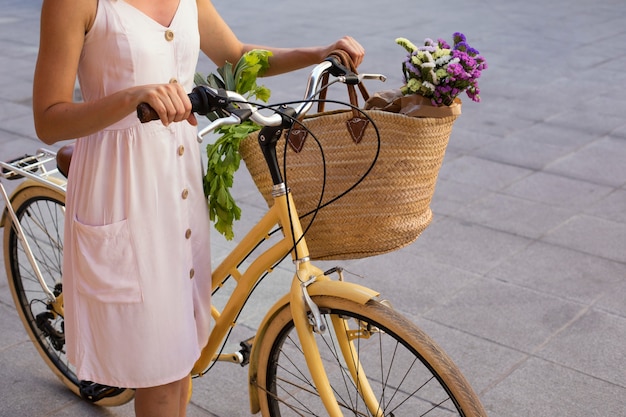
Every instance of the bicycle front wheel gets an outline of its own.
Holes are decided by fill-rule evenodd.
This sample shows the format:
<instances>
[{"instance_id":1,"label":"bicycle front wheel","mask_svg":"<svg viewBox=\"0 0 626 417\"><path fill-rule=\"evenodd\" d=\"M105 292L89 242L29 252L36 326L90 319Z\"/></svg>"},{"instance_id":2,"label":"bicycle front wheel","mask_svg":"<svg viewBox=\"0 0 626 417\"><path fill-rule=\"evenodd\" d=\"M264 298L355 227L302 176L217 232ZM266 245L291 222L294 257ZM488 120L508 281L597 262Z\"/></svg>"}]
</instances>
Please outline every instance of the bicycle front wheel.
<instances>
[{"instance_id":1,"label":"bicycle front wheel","mask_svg":"<svg viewBox=\"0 0 626 417\"><path fill-rule=\"evenodd\" d=\"M450 416L483 417L486 413L476 394L455 364L425 333L384 303L373 300L364 305L348 300L331 296L317 296L312 298L319 308L328 330L325 335L316 335L321 357L333 391L344 415L388 417L411 416ZM257 381L262 415L275 417L298 416L320 416L327 415L313 383L302 353L289 308L285 308L272 320L260 348Z\"/></svg>"},{"instance_id":2,"label":"bicycle front wheel","mask_svg":"<svg viewBox=\"0 0 626 417\"><path fill-rule=\"evenodd\" d=\"M65 385L77 395L81 395L81 385L84 395L86 391L97 392L100 398L95 404L108 406L124 404L134 397L134 390L102 386L79 381L72 366L67 359L65 348L64 320L62 315L53 313L52 305L41 285L21 243L10 217L5 225L4 238L4 250L6 268L9 285L18 314L31 340L46 364ZM20 191L12 198L12 205L28 243L48 289L58 298L62 296L62 268L65 197L62 193L43 186L31 186Z\"/></svg>"}]
</instances>

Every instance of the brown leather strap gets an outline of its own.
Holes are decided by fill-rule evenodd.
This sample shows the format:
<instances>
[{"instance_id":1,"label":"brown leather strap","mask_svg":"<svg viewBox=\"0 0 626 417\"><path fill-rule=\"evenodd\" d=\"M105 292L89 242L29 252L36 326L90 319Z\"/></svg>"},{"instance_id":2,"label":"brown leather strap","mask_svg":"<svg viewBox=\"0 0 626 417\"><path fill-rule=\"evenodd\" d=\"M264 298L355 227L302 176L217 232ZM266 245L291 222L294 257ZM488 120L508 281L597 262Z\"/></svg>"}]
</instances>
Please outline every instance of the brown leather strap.
<instances>
[{"instance_id":1,"label":"brown leather strap","mask_svg":"<svg viewBox=\"0 0 626 417\"><path fill-rule=\"evenodd\" d=\"M289 131L286 137L287 140L292 149L298 154L302 149L306 140L308 133L304 126L298 122L295 122L293 126Z\"/></svg>"},{"instance_id":2,"label":"brown leather strap","mask_svg":"<svg viewBox=\"0 0 626 417\"><path fill-rule=\"evenodd\" d=\"M369 123L369 119L363 117L362 113L357 108L352 108L353 117L346 121L346 128L355 143L359 143L362 139ZM305 128L297 122L292 128L287 136L287 140L294 151L298 153L302 150L308 134ZM357 75L356 67L348 53L342 50L334 50L328 55L336 58L347 68ZM327 88L323 88L329 84L329 73L324 73L321 84L323 87L319 95L318 110L318 114L324 111L325 100L327 95ZM352 106L359 107L359 99L354 85L347 85L349 99ZM369 94L363 83L358 83L359 90L364 103L370 98Z\"/></svg>"},{"instance_id":3,"label":"brown leather strap","mask_svg":"<svg viewBox=\"0 0 626 417\"><path fill-rule=\"evenodd\" d=\"M336 58L347 68L354 73L358 74L356 66L347 52L342 50L334 50L328 55ZM354 106L359 107L359 99L354 85L347 85L347 87L350 103ZM327 90L325 87L319 94L320 101L318 104L318 112L323 112L325 104L323 100L327 97ZM364 102L368 100L370 96L364 84L359 82L358 87ZM325 73L322 80L322 86L328 85L329 74ZM353 109L353 114L359 118L360 114L357 110Z\"/></svg>"}]
</instances>

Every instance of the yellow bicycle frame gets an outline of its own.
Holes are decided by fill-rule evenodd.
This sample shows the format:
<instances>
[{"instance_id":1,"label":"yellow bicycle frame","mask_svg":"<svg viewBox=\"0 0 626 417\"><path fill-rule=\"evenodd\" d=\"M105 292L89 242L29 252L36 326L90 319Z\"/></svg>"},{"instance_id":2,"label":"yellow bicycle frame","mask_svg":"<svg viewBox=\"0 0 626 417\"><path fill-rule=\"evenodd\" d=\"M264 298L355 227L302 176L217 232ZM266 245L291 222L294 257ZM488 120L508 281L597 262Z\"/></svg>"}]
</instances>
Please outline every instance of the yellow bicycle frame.
<instances>
[{"instance_id":1,"label":"yellow bicycle frame","mask_svg":"<svg viewBox=\"0 0 626 417\"><path fill-rule=\"evenodd\" d=\"M221 313L214 309L212 313L215 323L207 343L192 370L192 375L202 375L213 361L217 359L216 354L226 334L235 324L235 318L259 278L289 252L298 267L293 279L290 292L275 304L266 315L257 332L250 359L250 393L251 409L253 413L259 412L259 404L257 388L253 382L256 378L258 349L268 324L277 313L287 306L290 306L295 326L311 376L329 416L338 417L342 415L325 372L307 313L308 309L303 296L303 283L310 280L315 280L305 287L308 295L331 294L363 304L378 296L377 292L353 283L331 281L324 273L309 262L309 254L295 207L290 193L286 192L274 198L274 204L265 215L248 233L213 272L212 279L213 288L220 286L229 275L238 282ZM269 233L277 225L283 225L283 238L257 257L242 274L237 267L261 240L269 238ZM352 373L356 384L364 397L374 399L366 402L374 413L378 413L378 405L366 381L365 375L362 371ZM351 352L350 347L351 341L347 336L338 338L343 353ZM347 353L346 362L355 363L359 370L358 359L351 353ZM296 244L295 251L293 247L294 236Z\"/></svg>"}]
</instances>

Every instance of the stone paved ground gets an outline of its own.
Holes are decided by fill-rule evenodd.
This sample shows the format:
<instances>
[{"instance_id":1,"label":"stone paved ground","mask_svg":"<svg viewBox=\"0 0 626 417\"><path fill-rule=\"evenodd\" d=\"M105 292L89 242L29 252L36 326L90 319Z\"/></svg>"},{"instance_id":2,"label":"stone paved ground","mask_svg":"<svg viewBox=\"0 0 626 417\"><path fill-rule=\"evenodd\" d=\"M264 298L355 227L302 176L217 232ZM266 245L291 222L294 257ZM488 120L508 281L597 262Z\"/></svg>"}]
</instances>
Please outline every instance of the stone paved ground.
<instances>
[{"instance_id":1,"label":"stone paved ground","mask_svg":"<svg viewBox=\"0 0 626 417\"><path fill-rule=\"evenodd\" d=\"M482 104L465 101L462 115L455 125L433 203L436 220L415 244L389 255L347 263L348 269L365 276L364 284L379 289L438 341L459 364L493 417L626 416L626 234L626 71L626 4L621 0L567 0L511 2L470 0L427 3L410 0L345 2L241 1L237 3L215 0L216 6L244 41L285 46L326 43L348 32L358 38L369 51L361 71L387 73L389 88L399 85L401 51L392 41L400 35L419 41L426 37L448 37L455 31L463 31L491 64L482 81ZM5 279L0 282L0 416L132 416L132 405L109 409L91 407L68 393L38 357L19 323ZM31 103L32 73L38 45L39 0L0 0L0 155L4 160L39 147L32 124ZM190 416L242 416L249 415L245 382L246 369L222 364L196 383ZM278 293L289 274L286 264L246 311L235 342L246 337L258 321L264 304ZM239 173L237 195L247 216L238 227L240 233L260 215L264 204L243 170ZM300 98L306 71L267 80L276 100ZM216 236L212 255L217 261L230 247ZM204 59L198 69L206 73L214 68ZM367 84L372 92L380 87Z\"/></svg>"}]
</instances>

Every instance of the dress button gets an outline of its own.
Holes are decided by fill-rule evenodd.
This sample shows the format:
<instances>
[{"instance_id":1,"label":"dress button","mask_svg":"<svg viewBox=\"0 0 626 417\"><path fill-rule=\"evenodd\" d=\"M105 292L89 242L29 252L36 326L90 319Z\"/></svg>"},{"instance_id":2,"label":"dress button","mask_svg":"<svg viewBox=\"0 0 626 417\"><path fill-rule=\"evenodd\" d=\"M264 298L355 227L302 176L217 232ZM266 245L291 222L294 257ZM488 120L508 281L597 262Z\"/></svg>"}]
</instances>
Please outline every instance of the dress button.
<instances>
[{"instance_id":1,"label":"dress button","mask_svg":"<svg viewBox=\"0 0 626 417\"><path fill-rule=\"evenodd\" d=\"M189 274L189 278L192 279L194 277L195 273L194 269L192 269L194 268L190 269Z\"/></svg>"},{"instance_id":2,"label":"dress button","mask_svg":"<svg viewBox=\"0 0 626 417\"><path fill-rule=\"evenodd\" d=\"M192 233L191 229L187 229L185 233L185 238L188 239L190 238Z\"/></svg>"},{"instance_id":3,"label":"dress button","mask_svg":"<svg viewBox=\"0 0 626 417\"><path fill-rule=\"evenodd\" d=\"M184 154L185 150L184 145L180 145L178 148L178 155L181 156Z\"/></svg>"},{"instance_id":4,"label":"dress button","mask_svg":"<svg viewBox=\"0 0 626 417\"><path fill-rule=\"evenodd\" d=\"M178 83L178 80L175 78L171 78L169 81L169 83L174 84L174 83Z\"/></svg>"},{"instance_id":5,"label":"dress button","mask_svg":"<svg viewBox=\"0 0 626 417\"><path fill-rule=\"evenodd\" d=\"M189 193L188 189L185 189L183 190L181 195L182 199L187 199L189 194Z\"/></svg>"},{"instance_id":6,"label":"dress button","mask_svg":"<svg viewBox=\"0 0 626 417\"><path fill-rule=\"evenodd\" d=\"M165 33L165 38L168 42L173 40L174 38L174 32L170 30L166 30Z\"/></svg>"}]
</instances>

